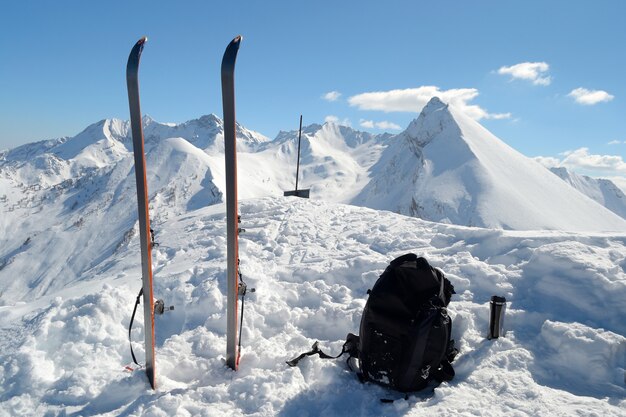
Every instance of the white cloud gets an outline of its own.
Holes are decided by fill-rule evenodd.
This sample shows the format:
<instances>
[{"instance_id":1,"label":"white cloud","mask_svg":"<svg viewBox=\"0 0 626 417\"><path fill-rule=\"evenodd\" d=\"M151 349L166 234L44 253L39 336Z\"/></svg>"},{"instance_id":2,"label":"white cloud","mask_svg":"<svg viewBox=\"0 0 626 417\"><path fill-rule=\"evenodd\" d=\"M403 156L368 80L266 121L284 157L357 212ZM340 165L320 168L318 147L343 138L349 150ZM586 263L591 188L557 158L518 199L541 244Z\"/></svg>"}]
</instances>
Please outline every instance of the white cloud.
<instances>
[{"instance_id":1,"label":"white cloud","mask_svg":"<svg viewBox=\"0 0 626 417\"><path fill-rule=\"evenodd\" d=\"M505 75L509 75L514 79L521 79L530 81L534 84L548 86L551 82L551 77L547 73L549 69L549 65L544 62L525 62L509 66L503 66L498 70L498 74Z\"/></svg>"},{"instance_id":2,"label":"white cloud","mask_svg":"<svg viewBox=\"0 0 626 417\"><path fill-rule=\"evenodd\" d=\"M567 95L571 97L578 103L585 105L593 105L597 104L601 102L607 102L612 100L614 96L605 91L601 90L591 90L584 88L580 87L573 90Z\"/></svg>"},{"instance_id":3,"label":"white cloud","mask_svg":"<svg viewBox=\"0 0 626 417\"><path fill-rule=\"evenodd\" d=\"M375 129L373 128L384 130L401 130L402 128L398 125L392 122L386 121L375 122L371 120L360 119L359 125L364 128L371 129Z\"/></svg>"},{"instance_id":4,"label":"white cloud","mask_svg":"<svg viewBox=\"0 0 626 417\"><path fill-rule=\"evenodd\" d=\"M348 118L344 118L343 120L340 120L337 116L333 115L328 115L324 118L325 123L330 123L351 127L351 123Z\"/></svg>"},{"instance_id":5,"label":"white cloud","mask_svg":"<svg viewBox=\"0 0 626 417\"><path fill-rule=\"evenodd\" d=\"M326 93L321 97L324 99L331 102L336 101L338 100L341 95L341 93L337 91L331 91Z\"/></svg>"},{"instance_id":6,"label":"white cloud","mask_svg":"<svg viewBox=\"0 0 626 417\"><path fill-rule=\"evenodd\" d=\"M376 122L376 127L383 130L401 130L400 126L392 122L386 121L382 121L380 122Z\"/></svg>"},{"instance_id":7,"label":"white cloud","mask_svg":"<svg viewBox=\"0 0 626 417\"><path fill-rule=\"evenodd\" d=\"M620 155L608 155L590 154L588 148L584 147L578 149L561 153L562 159L551 157L539 157L533 158L548 168L553 167L565 167L573 171L593 176L606 175L622 176L626 174L626 163Z\"/></svg>"},{"instance_id":8,"label":"white cloud","mask_svg":"<svg viewBox=\"0 0 626 417\"><path fill-rule=\"evenodd\" d=\"M479 120L483 118L502 119L511 117L511 113L495 114L491 114L477 105L468 103L479 95L478 90L472 88L441 90L435 86L421 86L421 87L405 89L397 89L388 91L368 92L355 95L348 99L349 104L362 110L377 110L387 112L406 112L419 113L432 97L437 96L443 101L455 107L474 119Z\"/></svg>"},{"instance_id":9,"label":"white cloud","mask_svg":"<svg viewBox=\"0 0 626 417\"><path fill-rule=\"evenodd\" d=\"M561 160L557 158L553 157L548 157L538 156L533 158L535 160L547 168L559 167L561 164Z\"/></svg>"},{"instance_id":10,"label":"white cloud","mask_svg":"<svg viewBox=\"0 0 626 417\"><path fill-rule=\"evenodd\" d=\"M375 126L374 122L371 120L367 120L361 119L359 125L364 128L373 129Z\"/></svg>"},{"instance_id":11,"label":"white cloud","mask_svg":"<svg viewBox=\"0 0 626 417\"><path fill-rule=\"evenodd\" d=\"M609 142L606 144L611 145L618 145L624 143L626 143L618 140L613 140Z\"/></svg>"},{"instance_id":12,"label":"white cloud","mask_svg":"<svg viewBox=\"0 0 626 417\"><path fill-rule=\"evenodd\" d=\"M496 120L509 119L512 117L512 114L509 112L505 113L500 113L488 114L484 117L487 119L492 119Z\"/></svg>"},{"instance_id":13,"label":"white cloud","mask_svg":"<svg viewBox=\"0 0 626 417\"><path fill-rule=\"evenodd\" d=\"M588 148L580 148L576 150L564 152L562 155L565 157L560 163L564 166L574 168L578 168L626 174L626 164L621 156L615 155L602 155L590 154Z\"/></svg>"}]
</instances>

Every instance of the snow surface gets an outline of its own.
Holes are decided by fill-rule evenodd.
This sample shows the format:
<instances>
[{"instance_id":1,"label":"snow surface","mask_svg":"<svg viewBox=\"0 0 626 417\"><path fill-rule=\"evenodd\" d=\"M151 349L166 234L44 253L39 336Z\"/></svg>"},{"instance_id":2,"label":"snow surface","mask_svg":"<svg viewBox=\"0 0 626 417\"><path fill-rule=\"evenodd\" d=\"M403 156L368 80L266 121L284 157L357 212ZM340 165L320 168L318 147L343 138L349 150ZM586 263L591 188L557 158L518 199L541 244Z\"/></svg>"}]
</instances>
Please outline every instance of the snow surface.
<instances>
[{"instance_id":1,"label":"snow surface","mask_svg":"<svg viewBox=\"0 0 626 417\"><path fill-rule=\"evenodd\" d=\"M515 152L473 121L465 119L436 100L401 134L376 136L331 123L303 128L300 188L311 188L311 201L279 197L294 186L298 131L283 132L273 141L238 125L239 189L243 222L240 249L244 279L258 290L247 297L240 372L231 372L225 365L225 240L223 124L214 114L181 124L162 124L144 116L151 218L159 246L153 251L155 295L177 308L156 320L158 391L151 391L142 370L129 371L128 325L140 283L140 263L132 145L127 121L105 119L75 136L29 144L0 154L0 416L159 416L474 415L626 415L626 237L623 220L549 171ZM295 369L284 364L319 340L323 349L338 353L348 332L357 332L366 294L390 260L409 251L424 256L448 275L458 292L449 308L460 353L454 365L458 376L452 381L406 397L373 384L361 384L342 362L307 358ZM486 341L490 296L507 297L506 337ZM143 319L140 308L132 334L136 356L143 358ZM538 184L545 184L550 199L528 196ZM393 211L441 220L437 223L397 214ZM394 398L393 404L381 404L380 398ZM370 204L374 209L341 203ZM444 222L487 226L465 227ZM551 230L525 230L532 226Z\"/></svg>"},{"instance_id":2,"label":"snow surface","mask_svg":"<svg viewBox=\"0 0 626 417\"><path fill-rule=\"evenodd\" d=\"M247 296L240 372L234 372L225 367L225 216L223 204L204 207L160 222L154 254L155 294L177 308L156 320L158 391L152 391L142 370L124 371L130 360L127 328L140 281L139 242L134 234L123 251L115 252L90 273L27 302L5 300L0 320L0 415L210 416L423 415L575 415L622 416L626 413L625 360L626 350L626 235L569 233L553 231L519 232L464 227L432 223L392 213L345 205L280 197L242 201L241 211L246 232L241 235L240 250L244 280L257 291ZM284 362L309 348L316 339L330 352L338 352L347 332L356 332L368 290L391 259L408 251L423 255L447 274L457 291L449 308L460 353L455 362L456 379L408 397L372 384L361 384L341 360L306 359L296 368L289 368ZM508 301L505 337L486 341L490 295L504 295ZM143 358L143 319L139 313L133 332L135 353ZM392 405L379 402L382 397L396 400Z\"/></svg>"}]
</instances>

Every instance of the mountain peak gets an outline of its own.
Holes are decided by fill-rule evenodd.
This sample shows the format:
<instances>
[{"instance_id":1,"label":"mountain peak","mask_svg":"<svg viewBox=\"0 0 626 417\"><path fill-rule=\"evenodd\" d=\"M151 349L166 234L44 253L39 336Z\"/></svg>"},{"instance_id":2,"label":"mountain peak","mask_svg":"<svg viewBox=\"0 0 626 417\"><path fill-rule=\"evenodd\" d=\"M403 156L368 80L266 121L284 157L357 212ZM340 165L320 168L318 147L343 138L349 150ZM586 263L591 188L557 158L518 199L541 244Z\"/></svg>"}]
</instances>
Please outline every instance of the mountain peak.
<instances>
[{"instance_id":1,"label":"mountain peak","mask_svg":"<svg viewBox=\"0 0 626 417\"><path fill-rule=\"evenodd\" d=\"M221 119L216 115L212 113L211 114L202 116L198 119L197 120L200 125L200 126L209 127L218 127L223 125L223 123Z\"/></svg>"},{"instance_id":2,"label":"mountain peak","mask_svg":"<svg viewBox=\"0 0 626 417\"><path fill-rule=\"evenodd\" d=\"M433 96L422 110L422 114L427 115L429 115L435 112L442 111L444 111L448 109L448 104L444 103L439 97L435 96Z\"/></svg>"},{"instance_id":3,"label":"mountain peak","mask_svg":"<svg viewBox=\"0 0 626 417\"><path fill-rule=\"evenodd\" d=\"M144 127L149 125L155 122L155 121L152 117L147 114L146 114L142 116L142 123Z\"/></svg>"},{"instance_id":4,"label":"mountain peak","mask_svg":"<svg viewBox=\"0 0 626 417\"><path fill-rule=\"evenodd\" d=\"M458 125L449 109L448 105L436 96L431 98L421 112L418 118L414 119L407 128L401 135L405 136L409 140L419 146L423 146L429 143L437 135L447 129L454 129L454 133L461 133Z\"/></svg>"}]
</instances>

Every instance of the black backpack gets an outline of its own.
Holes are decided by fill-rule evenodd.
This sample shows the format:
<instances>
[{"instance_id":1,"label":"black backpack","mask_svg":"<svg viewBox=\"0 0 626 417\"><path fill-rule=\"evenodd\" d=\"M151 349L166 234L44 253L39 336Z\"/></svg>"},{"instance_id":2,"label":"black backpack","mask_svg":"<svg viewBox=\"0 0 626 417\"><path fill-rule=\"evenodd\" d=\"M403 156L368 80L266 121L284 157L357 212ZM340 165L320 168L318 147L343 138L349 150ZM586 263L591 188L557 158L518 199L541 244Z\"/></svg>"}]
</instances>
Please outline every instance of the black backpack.
<instances>
[{"instance_id":1,"label":"black backpack","mask_svg":"<svg viewBox=\"0 0 626 417\"><path fill-rule=\"evenodd\" d=\"M361 381L371 381L404 392L418 391L426 387L431 380L448 381L454 377L454 370L450 364L458 352L451 337L451 321L446 309L455 288L441 271L430 266L426 259L410 253L393 260L368 293L369 297L364 309L360 326L360 336L349 334L340 355L334 357L326 354L319 349L317 341L311 350L286 363L294 367L303 357L317 354L323 358L337 358L345 353L349 353L348 363L351 369L356 371Z\"/></svg>"}]
</instances>

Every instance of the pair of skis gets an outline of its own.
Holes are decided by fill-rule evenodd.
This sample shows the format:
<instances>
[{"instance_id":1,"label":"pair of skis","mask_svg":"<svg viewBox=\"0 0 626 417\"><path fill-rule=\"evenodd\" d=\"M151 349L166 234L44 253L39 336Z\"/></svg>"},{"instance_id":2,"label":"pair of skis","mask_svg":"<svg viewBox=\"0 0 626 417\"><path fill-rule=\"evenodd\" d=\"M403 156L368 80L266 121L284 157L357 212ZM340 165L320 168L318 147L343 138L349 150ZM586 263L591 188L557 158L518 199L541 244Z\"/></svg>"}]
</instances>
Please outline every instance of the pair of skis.
<instances>
[{"instance_id":1,"label":"pair of skis","mask_svg":"<svg viewBox=\"0 0 626 417\"><path fill-rule=\"evenodd\" d=\"M226 173L227 247L227 279L228 283L227 310L227 346L226 363L231 369L238 370L240 351L238 328L238 298L240 290L245 294L245 285L240 288L240 280L238 246L239 223L237 189L237 173L235 119L234 73L237 54L242 37L238 36L229 43L224 54L221 67ZM146 373L152 388L156 389L154 321L155 307L154 307L151 251L152 245L150 227L148 191L147 187L144 142L140 105L138 72L141 54L148 38L143 37L133 47L129 56L126 71L136 178L141 249L142 281L145 331Z\"/></svg>"}]
</instances>

